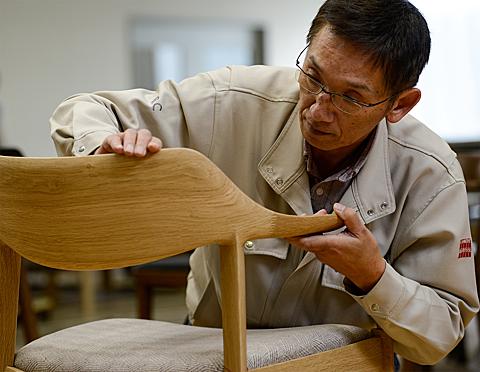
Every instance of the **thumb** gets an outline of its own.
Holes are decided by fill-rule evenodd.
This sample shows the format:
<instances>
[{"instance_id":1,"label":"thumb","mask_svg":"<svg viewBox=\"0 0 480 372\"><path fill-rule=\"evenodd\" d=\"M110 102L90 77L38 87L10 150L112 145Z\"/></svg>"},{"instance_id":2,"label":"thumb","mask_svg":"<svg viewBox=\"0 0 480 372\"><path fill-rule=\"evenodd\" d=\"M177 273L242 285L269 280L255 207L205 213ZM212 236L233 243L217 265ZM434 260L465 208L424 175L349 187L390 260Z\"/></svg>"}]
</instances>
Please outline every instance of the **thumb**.
<instances>
[{"instance_id":1,"label":"thumb","mask_svg":"<svg viewBox=\"0 0 480 372\"><path fill-rule=\"evenodd\" d=\"M365 228L364 224L359 215L351 208L345 206L339 203L335 203L333 207L335 212L343 221L348 231L357 236L361 234Z\"/></svg>"}]
</instances>

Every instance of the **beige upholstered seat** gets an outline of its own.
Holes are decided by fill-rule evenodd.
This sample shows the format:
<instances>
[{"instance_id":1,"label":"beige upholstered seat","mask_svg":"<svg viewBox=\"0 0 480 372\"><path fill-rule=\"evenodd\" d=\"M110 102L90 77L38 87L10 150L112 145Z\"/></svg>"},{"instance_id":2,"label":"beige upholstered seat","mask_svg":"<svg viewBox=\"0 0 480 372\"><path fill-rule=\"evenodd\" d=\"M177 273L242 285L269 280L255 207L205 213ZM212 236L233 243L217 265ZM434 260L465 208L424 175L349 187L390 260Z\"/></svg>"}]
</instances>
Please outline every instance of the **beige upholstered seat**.
<instances>
[{"instance_id":1,"label":"beige upholstered seat","mask_svg":"<svg viewBox=\"0 0 480 372\"><path fill-rule=\"evenodd\" d=\"M111 155L80 158L18 158L0 157L0 371L202 371L289 370L297 371L330 370L384 371L393 368L393 354L390 341L380 332L371 333L355 327L342 325L326 325L270 330L250 330L246 333L243 241L250 239L291 236L334 229L340 225L336 216L288 216L272 212L255 203L245 195L209 160L195 151L183 149L169 149L141 160ZM119 319L98 321L67 329L41 338L25 346L14 355L20 255L49 267L76 270L109 269L144 263L180 253L213 242L219 243L222 263L222 308L223 330L179 325L155 321Z\"/></svg>"},{"instance_id":2,"label":"beige upholstered seat","mask_svg":"<svg viewBox=\"0 0 480 372\"><path fill-rule=\"evenodd\" d=\"M18 351L15 362L15 366L25 371L71 372L84 371L109 371L124 372L137 370L146 371L223 371L223 350L221 329L216 329L173 324L164 322L133 319L112 319L93 322L63 330L31 343ZM369 337L369 332L352 326L338 325L322 325L296 328L286 328L271 330L251 330L247 331L248 345L248 368L256 368L288 360L347 345Z\"/></svg>"}]
</instances>

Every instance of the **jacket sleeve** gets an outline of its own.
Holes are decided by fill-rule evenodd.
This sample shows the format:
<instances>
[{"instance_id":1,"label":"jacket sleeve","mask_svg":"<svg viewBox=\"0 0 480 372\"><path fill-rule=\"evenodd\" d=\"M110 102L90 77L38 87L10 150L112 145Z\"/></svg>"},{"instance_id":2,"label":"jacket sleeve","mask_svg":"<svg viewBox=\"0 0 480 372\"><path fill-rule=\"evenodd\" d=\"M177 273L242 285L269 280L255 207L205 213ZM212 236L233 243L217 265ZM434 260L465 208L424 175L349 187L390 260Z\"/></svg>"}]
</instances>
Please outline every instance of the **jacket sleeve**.
<instances>
[{"instance_id":1,"label":"jacket sleeve","mask_svg":"<svg viewBox=\"0 0 480 372\"><path fill-rule=\"evenodd\" d=\"M387 266L384 274L375 287L366 296L353 296L376 322L394 341L394 348L397 353L408 359L421 364L434 364L447 355L463 337L466 326L478 311L479 305L475 279L474 264L469 225L465 186L462 181L457 181L444 187L424 206L422 211L400 238L396 256Z\"/></svg>"},{"instance_id":2,"label":"jacket sleeve","mask_svg":"<svg viewBox=\"0 0 480 372\"><path fill-rule=\"evenodd\" d=\"M201 74L178 83L167 81L161 83L156 91L149 91L141 89L111 92L99 92L92 94L81 94L66 99L56 110L50 119L52 136L58 155L88 155L100 146L102 142L108 135L124 131L129 128L139 129L144 128L148 129L163 141L165 147L190 147L206 154L208 153L212 135L215 106L215 88L213 82L212 74L219 78L228 78L229 73L226 68L210 74Z\"/></svg>"}]
</instances>

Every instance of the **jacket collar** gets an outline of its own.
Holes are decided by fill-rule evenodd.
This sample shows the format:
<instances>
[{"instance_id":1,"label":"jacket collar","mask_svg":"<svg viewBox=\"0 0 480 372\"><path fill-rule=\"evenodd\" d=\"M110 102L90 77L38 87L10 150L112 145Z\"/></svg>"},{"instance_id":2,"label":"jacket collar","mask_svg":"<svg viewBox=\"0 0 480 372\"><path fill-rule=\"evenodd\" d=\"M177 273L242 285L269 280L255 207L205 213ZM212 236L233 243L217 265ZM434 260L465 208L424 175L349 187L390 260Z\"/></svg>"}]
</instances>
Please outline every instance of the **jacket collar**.
<instances>
[{"instance_id":1,"label":"jacket collar","mask_svg":"<svg viewBox=\"0 0 480 372\"><path fill-rule=\"evenodd\" d=\"M357 176L352 183L350 190L354 200L354 204L357 210L366 224L370 223L375 220L390 214L394 212L396 208L395 199L391 176L388 147L388 132L387 123L384 118L377 126L375 137L372 147L364 165Z\"/></svg>"},{"instance_id":2,"label":"jacket collar","mask_svg":"<svg viewBox=\"0 0 480 372\"><path fill-rule=\"evenodd\" d=\"M312 212L308 177L303 152L303 138L300 127L298 109L298 105L288 120L284 128L275 142L258 164L258 169L261 175L274 191L282 197L290 206L296 214L311 214ZM375 138L365 163L359 173L345 193L341 200L342 203L358 211L366 225L379 218L394 212L396 207L391 178L388 151L388 132L385 118L377 126Z\"/></svg>"},{"instance_id":3,"label":"jacket collar","mask_svg":"<svg viewBox=\"0 0 480 372\"><path fill-rule=\"evenodd\" d=\"M312 214L312 209L310 197L309 183L303 151L303 138L300 127L299 120L299 107L297 105L277 139L258 164L258 170L269 186L287 202L297 215L304 214Z\"/></svg>"}]
</instances>

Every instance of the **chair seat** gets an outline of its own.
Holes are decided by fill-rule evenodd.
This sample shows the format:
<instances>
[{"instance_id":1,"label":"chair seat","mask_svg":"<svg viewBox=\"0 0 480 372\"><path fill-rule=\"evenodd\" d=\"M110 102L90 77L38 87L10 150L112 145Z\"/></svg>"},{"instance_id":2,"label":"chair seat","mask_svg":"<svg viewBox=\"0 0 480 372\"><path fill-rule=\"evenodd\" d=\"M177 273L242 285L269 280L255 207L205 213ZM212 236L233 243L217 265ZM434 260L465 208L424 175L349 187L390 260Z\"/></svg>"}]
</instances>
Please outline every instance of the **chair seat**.
<instances>
[{"instance_id":1,"label":"chair seat","mask_svg":"<svg viewBox=\"0 0 480 372\"><path fill-rule=\"evenodd\" d=\"M107 319L72 327L43 337L21 348L16 354L14 366L24 371L51 372L148 371L223 371L223 358L222 329L217 329L182 325L158 321L134 319ZM329 324L303 327L254 330L247 331L248 368L256 368L344 346L368 338L371 332L354 326Z\"/></svg>"}]
</instances>

